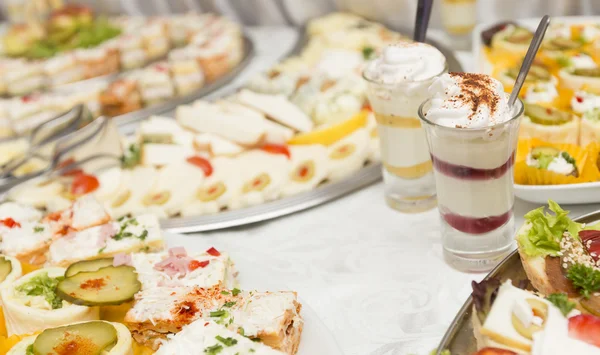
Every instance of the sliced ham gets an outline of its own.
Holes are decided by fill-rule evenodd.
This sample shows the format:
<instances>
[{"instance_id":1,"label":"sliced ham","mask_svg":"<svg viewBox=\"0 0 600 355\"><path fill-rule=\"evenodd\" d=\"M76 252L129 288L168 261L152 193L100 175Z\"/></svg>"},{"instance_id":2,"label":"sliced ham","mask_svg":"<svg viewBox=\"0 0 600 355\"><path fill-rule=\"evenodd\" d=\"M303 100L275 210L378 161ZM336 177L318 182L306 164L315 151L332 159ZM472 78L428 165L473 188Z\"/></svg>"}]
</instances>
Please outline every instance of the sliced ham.
<instances>
[{"instance_id":1,"label":"sliced ham","mask_svg":"<svg viewBox=\"0 0 600 355\"><path fill-rule=\"evenodd\" d=\"M113 261L113 266L116 266L114 267L125 265L132 266L132 258L130 254L123 253L119 253L114 256Z\"/></svg>"},{"instance_id":2,"label":"sliced ham","mask_svg":"<svg viewBox=\"0 0 600 355\"><path fill-rule=\"evenodd\" d=\"M184 247L174 247L169 249L169 256L176 257L186 257L187 255L187 253Z\"/></svg>"},{"instance_id":3,"label":"sliced ham","mask_svg":"<svg viewBox=\"0 0 600 355\"><path fill-rule=\"evenodd\" d=\"M188 271L188 267L189 263L192 259L186 256L182 256L178 257L174 256L169 256L164 260L155 264L154 269L158 270L163 272L172 278L176 276L179 277L184 277Z\"/></svg>"}]
</instances>

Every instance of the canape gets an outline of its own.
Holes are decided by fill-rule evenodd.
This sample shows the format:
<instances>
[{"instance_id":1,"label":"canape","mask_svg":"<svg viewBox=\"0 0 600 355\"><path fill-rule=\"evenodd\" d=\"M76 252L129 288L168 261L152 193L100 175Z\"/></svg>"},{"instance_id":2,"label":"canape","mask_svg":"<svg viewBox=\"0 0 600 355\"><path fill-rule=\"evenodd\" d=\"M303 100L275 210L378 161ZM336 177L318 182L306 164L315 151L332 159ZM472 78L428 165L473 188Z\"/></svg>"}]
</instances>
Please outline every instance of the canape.
<instances>
[{"instance_id":1,"label":"canape","mask_svg":"<svg viewBox=\"0 0 600 355\"><path fill-rule=\"evenodd\" d=\"M537 138L548 142L563 143L578 144L580 124L580 118L570 113L553 108L545 107L535 104L525 104L525 115L522 120L520 130L520 137L527 138Z\"/></svg>"}]
</instances>

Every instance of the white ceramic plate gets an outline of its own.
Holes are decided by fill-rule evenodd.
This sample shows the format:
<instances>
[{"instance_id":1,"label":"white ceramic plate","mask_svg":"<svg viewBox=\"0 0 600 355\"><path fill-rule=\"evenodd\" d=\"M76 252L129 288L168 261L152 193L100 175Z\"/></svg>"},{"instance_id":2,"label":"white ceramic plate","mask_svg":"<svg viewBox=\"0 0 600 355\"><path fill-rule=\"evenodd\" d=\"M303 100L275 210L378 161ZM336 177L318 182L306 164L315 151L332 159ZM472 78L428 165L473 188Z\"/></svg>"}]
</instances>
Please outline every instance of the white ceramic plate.
<instances>
[{"instance_id":1,"label":"white ceramic plate","mask_svg":"<svg viewBox=\"0 0 600 355\"><path fill-rule=\"evenodd\" d=\"M549 198L560 204L588 204L600 202L600 182L564 185L519 185L515 184L515 195L523 200L536 203L546 204ZM490 74L492 70L491 65L486 59L483 51L484 45L481 39L481 33L496 24L494 23L478 24L473 32L473 55L475 59L475 71ZM600 23L600 16L595 17L589 16L583 16L579 17L554 17L550 20L554 23L574 24L577 23L589 23L591 22ZM540 18L529 18L527 19L514 20L519 24L534 31L539 24Z\"/></svg>"},{"instance_id":2,"label":"white ceramic plate","mask_svg":"<svg viewBox=\"0 0 600 355\"><path fill-rule=\"evenodd\" d=\"M318 354L337 355L343 355L335 339L329 330L322 322L315 311L313 310L299 297L299 300L302 305L301 315L305 321L299 349L297 355L314 355ZM246 290L253 289L264 291L274 291L289 290L281 280L272 279L274 274L262 268L258 268L256 264L246 260L241 255L230 253L231 257L235 263L237 271L239 271L239 279L241 288ZM204 238L195 238L178 234L165 233L164 235L168 246L184 246L189 250L205 250L213 246L219 250L219 245L207 242Z\"/></svg>"}]
</instances>

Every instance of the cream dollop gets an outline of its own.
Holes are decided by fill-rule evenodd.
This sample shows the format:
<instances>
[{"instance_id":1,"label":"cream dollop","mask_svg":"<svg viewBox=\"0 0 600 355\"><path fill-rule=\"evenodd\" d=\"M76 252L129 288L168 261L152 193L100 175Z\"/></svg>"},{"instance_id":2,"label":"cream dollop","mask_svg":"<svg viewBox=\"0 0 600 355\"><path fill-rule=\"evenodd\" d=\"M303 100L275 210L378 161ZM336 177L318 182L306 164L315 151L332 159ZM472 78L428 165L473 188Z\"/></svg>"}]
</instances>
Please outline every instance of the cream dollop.
<instances>
[{"instance_id":1,"label":"cream dollop","mask_svg":"<svg viewBox=\"0 0 600 355\"><path fill-rule=\"evenodd\" d=\"M400 82L420 81L431 78L441 73L446 68L446 61L444 55L436 48L428 44L422 43L401 42L396 44L387 46L379 57L369 63L364 74L368 79L386 84L394 84Z\"/></svg>"},{"instance_id":2,"label":"cream dollop","mask_svg":"<svg viewBox=\"0 0 600 355\"><path fill-rule=\"evenodd\" d=\"M512 119L512 110L508 105L508 95L504 92L503 85L497 80L485 74L461 73L448 73L437 78L429 88L429 93L432 98L430 106L425 115L428 120L439 125L456 128L488 128Z\"/></svg>"}]
</instances>

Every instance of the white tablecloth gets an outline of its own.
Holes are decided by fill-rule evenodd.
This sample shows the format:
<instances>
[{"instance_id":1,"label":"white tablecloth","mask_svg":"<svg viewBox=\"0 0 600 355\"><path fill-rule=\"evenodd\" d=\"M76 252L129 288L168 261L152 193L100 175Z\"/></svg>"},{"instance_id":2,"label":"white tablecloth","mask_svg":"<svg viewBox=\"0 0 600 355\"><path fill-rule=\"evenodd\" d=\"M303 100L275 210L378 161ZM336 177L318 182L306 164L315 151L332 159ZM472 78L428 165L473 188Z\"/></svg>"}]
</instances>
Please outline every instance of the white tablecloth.
<instances>
[{"instance_id":1,"label":"white tablecloth","mask_svg":"<svg viewBox=\"0 0 600 355\"><path fill-rule=\"evenodd\" d=\"M451 269L443 262L437 210L411 215L398 213L388 208L383 201L383 189L380 183L330 203L293 215L271 221L229 230L190 235L188 247L193 248L196 238L204 238L273 271L273 276L290 288L296 290L307 305L315 310L332 333L346 355L384 355L428 354L435 346L470 292L470 280L481 279L484 274L466 274ZM291 47L295 36L291 29L271 28L250 31L257 47L258 56L254 62L232 85L240 85L254 72L268 67ZM538 206L517 200L515 208L517 226L522 223L524 213ZM600 205L570 207L574 216L599 209ZM468 53L458 53L466 69L470 68L470 57Z\"/></svg>"}]
</instances>

